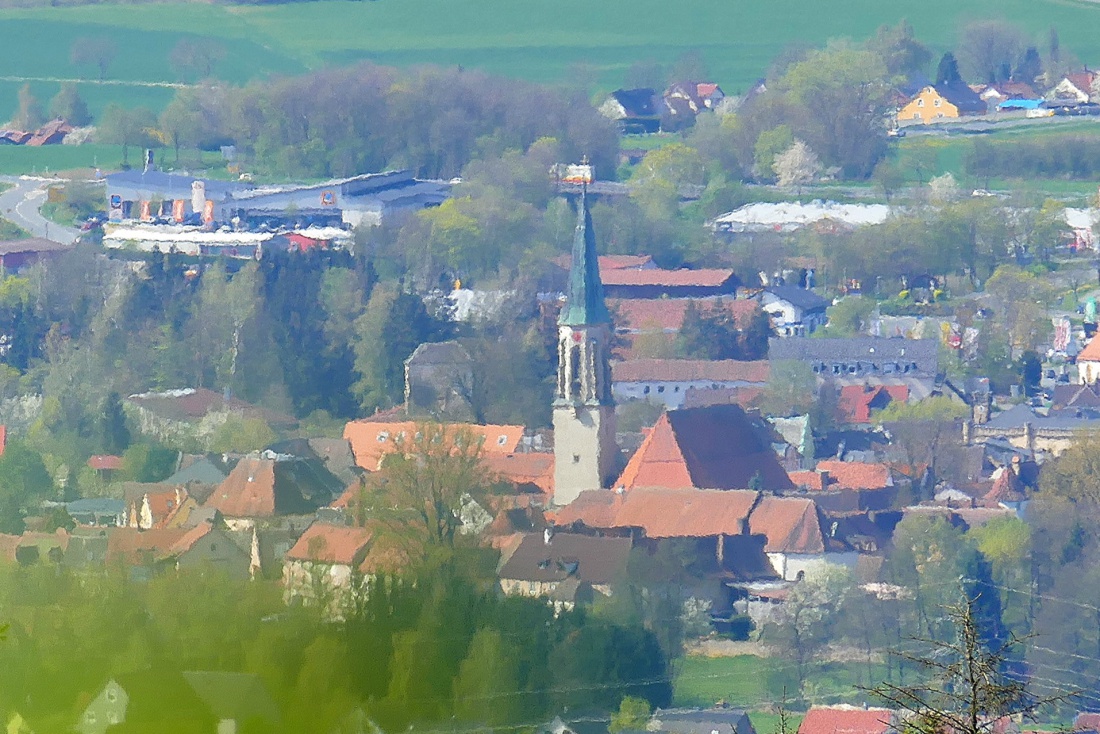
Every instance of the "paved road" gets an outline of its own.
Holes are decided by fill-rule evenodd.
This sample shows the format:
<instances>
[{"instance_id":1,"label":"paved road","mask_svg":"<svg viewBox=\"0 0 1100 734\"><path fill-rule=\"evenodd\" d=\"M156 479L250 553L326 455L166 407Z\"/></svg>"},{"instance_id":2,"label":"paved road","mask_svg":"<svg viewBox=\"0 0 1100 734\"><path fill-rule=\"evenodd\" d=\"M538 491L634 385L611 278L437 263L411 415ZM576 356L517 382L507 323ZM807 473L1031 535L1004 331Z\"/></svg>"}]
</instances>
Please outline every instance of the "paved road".
<instances>
[{"instance_id":1,"label":"paved road","mask_svg":"<svg viewBox=\"0 0 1100 734\"><path fill-rule=\"evenodd\" d=\"M0 194L0 215L26 230L33 236L45 238L66 244L72 244L80 234L78 230L49 221L40 214L39 209L45 201L47 186L52 180L27 177L2 176L0 181L9 184L13 187Z\"/></svg>"}]
</instances>

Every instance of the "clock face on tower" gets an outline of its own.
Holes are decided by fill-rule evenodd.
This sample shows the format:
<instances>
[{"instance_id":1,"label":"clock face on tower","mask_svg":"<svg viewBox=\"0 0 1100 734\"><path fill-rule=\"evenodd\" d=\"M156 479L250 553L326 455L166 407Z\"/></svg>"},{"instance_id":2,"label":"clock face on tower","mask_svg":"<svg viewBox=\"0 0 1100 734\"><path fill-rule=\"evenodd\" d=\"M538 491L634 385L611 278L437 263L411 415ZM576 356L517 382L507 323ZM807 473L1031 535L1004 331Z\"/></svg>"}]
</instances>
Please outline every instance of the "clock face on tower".
<instances>
[{"instance_id":1,"label":"clock face on tower","mask_svg":"<svg viewBox=\"0 0 1100 734\"><path fill-rule=\"evenodd\" d=\"M578 343L582 341L583 335L579 332L573 332L572 337L573 341Z\"/></svg>"}]
</instances>

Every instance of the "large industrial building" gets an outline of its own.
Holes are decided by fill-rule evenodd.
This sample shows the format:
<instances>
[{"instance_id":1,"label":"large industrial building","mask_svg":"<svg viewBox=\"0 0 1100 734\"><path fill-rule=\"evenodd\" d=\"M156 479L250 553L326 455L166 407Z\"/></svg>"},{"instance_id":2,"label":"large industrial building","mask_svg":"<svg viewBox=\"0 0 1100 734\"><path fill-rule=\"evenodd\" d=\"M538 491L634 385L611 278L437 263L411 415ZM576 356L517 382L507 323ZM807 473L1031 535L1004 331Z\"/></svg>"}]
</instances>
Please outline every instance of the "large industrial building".
<instances>
[{"instance_id":1,"label":"large industrial building","mask_svg":"<svg viewBox=\"0 0 1100 734\"><path fill-rule=\"evenodd\" d=\"M228 224L246 230L262 227L284 227L377 225L402 214L441 204L449 196L450 183L417 179L408 171L393 171L363 175L313 184L277 186L255 186L248 182L226 182L157 171L130 170L108 175L106 179L109 218L113 221L133 220L183 224Z\"/></svg>"}]
</instances>

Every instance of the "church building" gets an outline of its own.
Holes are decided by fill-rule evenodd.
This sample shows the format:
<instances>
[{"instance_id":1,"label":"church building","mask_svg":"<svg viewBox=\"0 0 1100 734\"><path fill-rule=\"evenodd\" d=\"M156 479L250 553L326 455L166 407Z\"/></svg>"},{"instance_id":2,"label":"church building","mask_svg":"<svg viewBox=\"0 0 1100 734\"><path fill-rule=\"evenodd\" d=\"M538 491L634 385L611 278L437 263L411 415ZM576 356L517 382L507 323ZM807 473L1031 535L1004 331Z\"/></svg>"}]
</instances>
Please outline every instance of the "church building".
<instances>
[{"instance_id":1,"label":"church building","mask_svg":"<svg viewBox=\"0 0 1100 734\"><path fill-rule=\"evenodd\" d=\"M567 505L584 490L609 488L615 477L619 450L615 438L615 412L609 359L612 333L611 317L604 298L593 229L585 191L579 198L566 303L558 319L558 372L553 414L555 457L554 484L554 505Z\"/></svg>"}]
</instances>

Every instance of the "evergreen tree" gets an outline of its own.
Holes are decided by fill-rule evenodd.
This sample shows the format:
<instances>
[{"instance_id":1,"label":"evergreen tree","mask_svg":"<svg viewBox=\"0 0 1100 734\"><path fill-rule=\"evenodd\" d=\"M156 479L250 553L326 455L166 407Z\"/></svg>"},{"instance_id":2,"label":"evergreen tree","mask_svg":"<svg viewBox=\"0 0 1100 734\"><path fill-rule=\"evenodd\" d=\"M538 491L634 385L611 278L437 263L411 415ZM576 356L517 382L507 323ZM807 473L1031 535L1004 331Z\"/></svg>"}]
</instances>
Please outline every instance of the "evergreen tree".
<instances>
[{"instance_id":1,"label":"evergreen tree","mask_svg":"<svg viewBox=\"0 0 1100 734\"><path fill-rule=\"evenodd\" d=\"M947 52L942 56L937 68L935 82L936 85L957 83L961 81L957 60L953 53Z\"/></svg>"},{"instance_id":2,"label":"evergreen tree","mask_svg":"<svg viewBox=\"0 0 1100 734\"><path fill-rule=\"evenodd\" d=\"M112 390L108 394L99 418L100 438L100 444L103 451L108 454L119 455L129 447L131 439L131 435L127 427L119 393Z\"/></svg>"},{"instance_id":3,"label":"evergreen tree","mask_svg":"<svg viewBox=\"0 0 1100 734\"><path fill-rule=\"evenodd\" d=\"M1041 59L1038 50L1033 46L1029 46L1014 71L1013 78L1018 81L1034 84L1036 80L1043 72Z\"/></svg>"}]
</instances>

